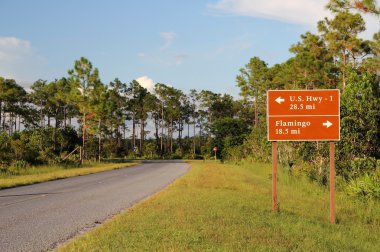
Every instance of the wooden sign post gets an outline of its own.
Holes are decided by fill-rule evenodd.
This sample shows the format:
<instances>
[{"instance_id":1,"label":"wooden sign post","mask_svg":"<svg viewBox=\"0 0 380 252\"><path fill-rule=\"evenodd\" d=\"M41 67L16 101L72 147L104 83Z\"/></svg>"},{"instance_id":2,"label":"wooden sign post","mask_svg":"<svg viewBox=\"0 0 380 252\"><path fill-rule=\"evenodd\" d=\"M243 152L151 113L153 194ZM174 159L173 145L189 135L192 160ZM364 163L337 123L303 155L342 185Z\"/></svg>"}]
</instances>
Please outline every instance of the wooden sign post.
<instances>
[{"instance_id":1,"label":"wooden sign post","mask_svg":"<svg viewBox=\"0 0 380 252\"><path fill-rule=\"evenodd\" d=\"M330 223L335 224L336 220L335 213L335 158L334 160L335 152L335 144L334 142L330 142L330 147L329 145L330 153L330 187L329 185L330 191Z\"/></svg>"},{"instance_id":2,"label":"wooden sign post","mask_svg":"<svg viewBox=\"0 0 380 252\"><path fill-rule=\"evenodd\" d=\"M274 141L272 143L272 211L277 212L279 211L278 207L277 196L277 162L278 164L277 157L277 143L278 142Z\"/></svg>"},{"instance_id":3,"label":"wooden sign post","mask_svg":"<svg viewBox=\"0 0 380 252\"><path fill-rule=\"evenodd\" d=\"M334 161L335 149L335 145L333 141L340 141L340 92L337 88L332 90L267 90L267 113L268 141L272 141L272 210L278 213L277 180L277 141L330 141L330 222L335 224L335 165Z\"/></svg>"}]
</instances>

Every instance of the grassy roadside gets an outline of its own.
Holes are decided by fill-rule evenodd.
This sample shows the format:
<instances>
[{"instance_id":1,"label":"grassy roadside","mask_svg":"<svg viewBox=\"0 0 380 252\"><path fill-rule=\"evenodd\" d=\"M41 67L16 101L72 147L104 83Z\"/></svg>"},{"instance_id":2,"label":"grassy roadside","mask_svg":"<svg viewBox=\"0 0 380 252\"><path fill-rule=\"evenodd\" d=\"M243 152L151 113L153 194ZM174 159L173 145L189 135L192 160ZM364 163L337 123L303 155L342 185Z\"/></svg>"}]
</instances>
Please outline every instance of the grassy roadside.
<instances>
[{"instance_id":1,"label":"grassy roadside","mask_svg":"<svg viewBox=\"0 0 380 252\"><path fill-rule=\"evenodd\" d=\"M340 224L330 225L328 221L329 212L328 191L300 179L290 177L280 171L279 178L279 196L281 212L277 214L271 213L271 193L270 166L259 164L240 166L218 164L214 162L201 162L191 162L193 169L167 189L107 222L105 224L59 249L61 251L185 251L221 250L226 251L378 251L380 224L380 205L376 203L370 207L363 203L353 201L338 193L337 198L337 213Z\"/></svg>"},{"instance_id":2,"label":"grassy roadside","mask_svg":"<svg viewBox=\"0 0 380 252\"><path fill-rule=\"evenodd\" d=\"M43 166L28 168L24 174L20 175L4 175L0 176L0 189L8 188L17 186L34 184L37 183L53 180L71 177L90 174L95 173L122 168L130 166L137 164L135 161L130 163L92 163L86 164L80 168L65 168L58 166Z\"/></svg>"}]
</instances>

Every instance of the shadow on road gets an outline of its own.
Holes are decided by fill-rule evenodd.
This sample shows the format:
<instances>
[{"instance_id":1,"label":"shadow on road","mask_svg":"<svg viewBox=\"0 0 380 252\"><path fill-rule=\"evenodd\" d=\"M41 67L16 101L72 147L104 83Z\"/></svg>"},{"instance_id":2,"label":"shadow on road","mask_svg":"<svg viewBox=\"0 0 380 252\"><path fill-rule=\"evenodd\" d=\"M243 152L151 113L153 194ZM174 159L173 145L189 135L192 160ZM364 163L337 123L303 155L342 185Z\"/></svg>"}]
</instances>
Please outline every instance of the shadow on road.
<instances>
[{"instance_id":1,"label":"shadow on road","mask_svg":"<svg viewBox=\"0 0 380 252\"><path fill-rule=\"evenodd\" d=\"M138 160L142 163L186 163L182 160Z\"/></svg>"},{"instance_id":2,"label":"shadow on road","mask_svg":"<svg viewBox=\"0 0 380 252\"><path fill-rule=\"evenodd\" d=\"M9 197L16 197L29 196L33 196L48 195L60 194L62 192L59 192L55 193L37 193L21 194L16 194L4 195L0 195L0 198Z\"/></svg>"}]
</instances>

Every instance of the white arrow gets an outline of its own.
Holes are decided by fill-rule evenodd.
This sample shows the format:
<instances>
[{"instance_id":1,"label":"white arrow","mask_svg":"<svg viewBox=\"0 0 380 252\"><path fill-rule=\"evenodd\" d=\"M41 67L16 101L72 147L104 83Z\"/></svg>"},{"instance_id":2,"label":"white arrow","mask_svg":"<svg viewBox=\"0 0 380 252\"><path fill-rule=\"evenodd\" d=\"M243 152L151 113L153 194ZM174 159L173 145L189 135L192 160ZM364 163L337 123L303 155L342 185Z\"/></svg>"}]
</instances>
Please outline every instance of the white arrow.
<instances>
[{"instance_id":1,"label":"white arrow","mask_svg":"<svg viewBox=\"0 0 380 252\"><path fill-rule=\"evenodd\" d=\"M328 128L333 125L332 124L331 122L327 120L324 124L323 122L323 126L327 126L325 127Z\"/></svg>"},{"instance_id":2,"label":"white arrow","mask_svg":"<svg viewBox=\"0 0 380 252\"><path fill-rule=\"evenodd\" d=\"M280 104L286 100L280 97L278 97L275 101Z\"/></svg>"}]
</instances>

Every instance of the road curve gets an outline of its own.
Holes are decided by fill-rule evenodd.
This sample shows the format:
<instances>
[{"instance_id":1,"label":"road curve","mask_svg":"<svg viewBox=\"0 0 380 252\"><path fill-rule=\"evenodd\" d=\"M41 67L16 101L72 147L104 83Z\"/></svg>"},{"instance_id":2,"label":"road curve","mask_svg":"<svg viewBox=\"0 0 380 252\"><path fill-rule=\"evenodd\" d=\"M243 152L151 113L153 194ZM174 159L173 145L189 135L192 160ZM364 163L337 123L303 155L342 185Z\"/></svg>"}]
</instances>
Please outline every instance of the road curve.
<instances>
[{"instance_id":1,"label":"road curve","mask_svg":"<svg viewBox=\"0 0 380 252\"><path fill-rule=\"evenodd\" d=\"M90 228L125 209L130 207L135 203L164 188L178 177L186 173L190 168L188 164L180 161L146 161L139 165L129 168L76 177L16 188L0 190L0 251L45 251L53 248L58 244L66 241L77 234Z\"/></svg>"}]
</instances>

